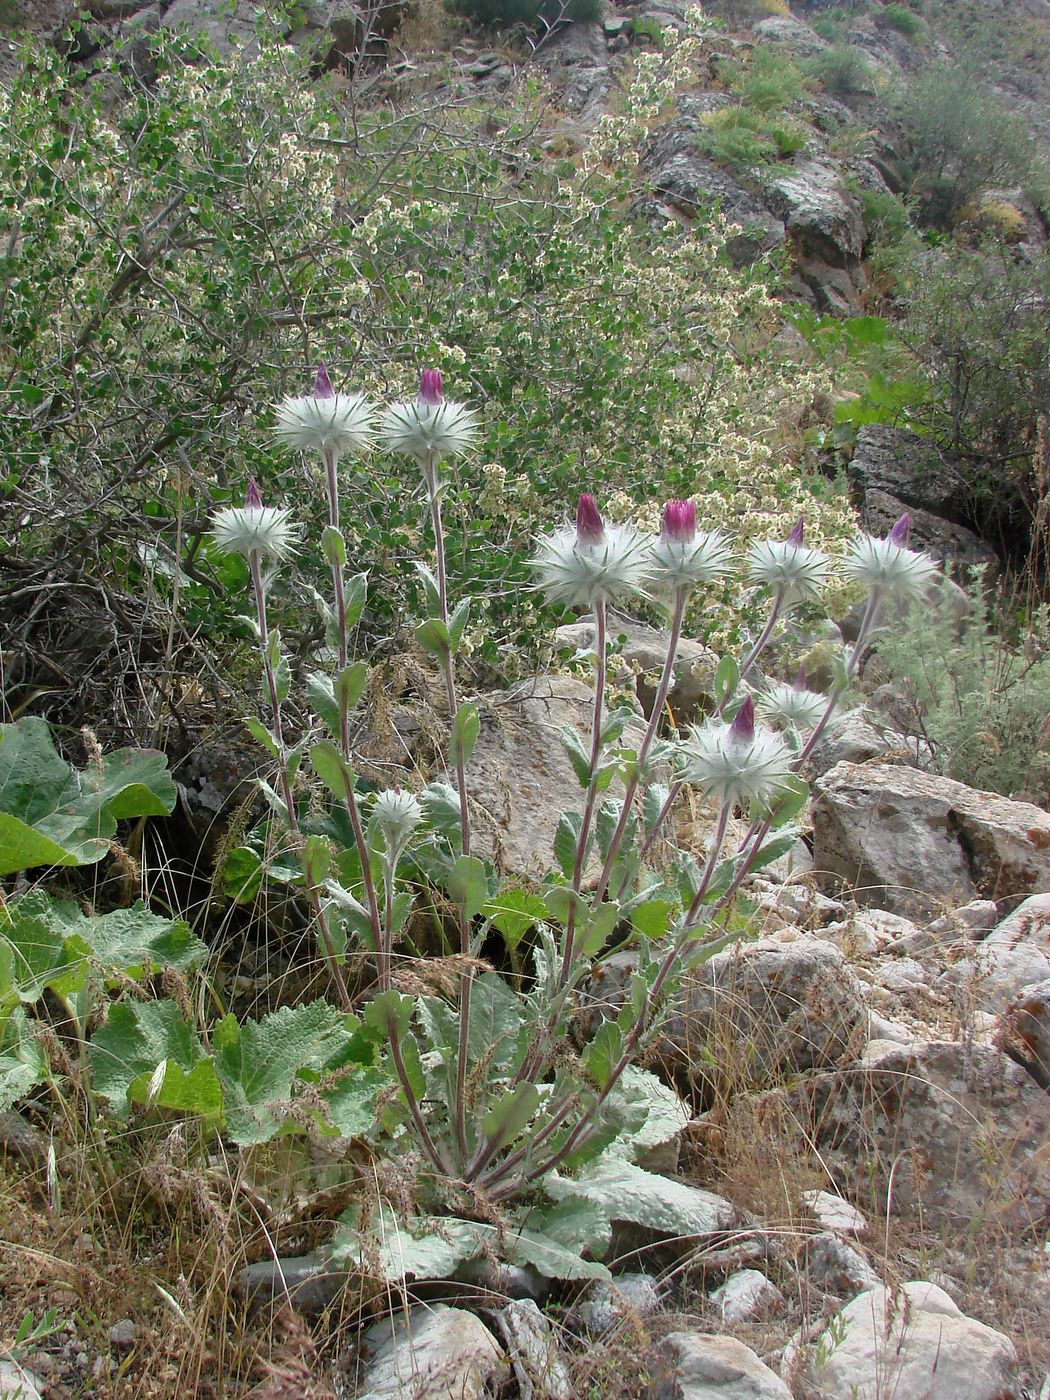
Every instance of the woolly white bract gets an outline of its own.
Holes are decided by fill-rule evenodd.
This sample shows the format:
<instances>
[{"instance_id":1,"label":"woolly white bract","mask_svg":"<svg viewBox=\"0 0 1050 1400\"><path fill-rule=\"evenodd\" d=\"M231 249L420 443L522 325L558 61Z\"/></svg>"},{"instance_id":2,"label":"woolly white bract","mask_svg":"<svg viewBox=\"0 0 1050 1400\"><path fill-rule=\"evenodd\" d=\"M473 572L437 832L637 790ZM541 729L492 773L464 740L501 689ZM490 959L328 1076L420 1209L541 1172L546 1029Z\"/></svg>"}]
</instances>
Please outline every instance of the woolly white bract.
<instances>
[{"instance_id":1,"label":"woolly white bract","mask_svg":"<svg viewBox=\"0 0 1050 1400\"><path fill-rule=\"evenodd\" d=\"M334 452L337 457L363 450L371 444L374 430L374 407L362 394L338 394L327 397L312 395L285 398L277 407L277 436L291 448L321 453Z\"/></svg>"},{"instance_id":2,"label":"woolly white bract","mask_svg":"<svg viewBox=\"0 0 1050 1400\"><path fill-rule=\"evenodd\" d=\"M693 728L680 750L683 778L697 789L700 795L715 797L718 802L745 805L752 801L760 807L769 807L791 776L791 754L783 740L769 729L756 728L750 737L739 737L732 725L713 720Z\"/></svg>"},{"instance_id":3,"label":"woolly white bract","mask_svg":"<svg viewBox=\"0 0 1050 1400\"><path fill-rule=\"evenodd\" d=\"M611 524L605 526L599 541L581 541L576 527L566 526L537 540L536 555L530 562L537 576L537 584L552 601L566 607L579 606L593 607L598 601L613 602L636 596L645 596L651 569L651 545L632 526Z\"/></svg>"},{"instance_id":4,"label":"woolly white bract","mask_svg":"<svg viewBox=\"0 0 1050 1400\"><path fill-rule=\"evenodd\" d=\"M246 557L257 552L282 561L295 552L296 532L290 521L290 511L282 508L246 504L245 506L222 509L214 514L211 532L218 548L225 554L239 553Z\"/></svg>"},{"instance_id":5,"label":"woolly white bract","mask_svg":"<svg viewBox=\"0 0 1050 1400\"><path fill-rule=\"evenodd\" d=\"M676 539L668 536L666 532L660 535L651 548L650 567L654 585L669 589L700 586L718 581L732 572L733 562L731 542L718 531L707 533L697 533L690 539Z\"/></svg>"},{"instance_id":6,"label":"woolly white bract","mask_svg":"<svg viewBox=\"0 0 1050 1400\"><path fill-rule=\"evenodd\" d=\"M435 404L419 398L396 403L384 411L380 418L380 435L384 446L390 451L404 453L423 463L462 456L471 448L477 432L476 412L461 403L447 399Z\"/></svg>"},{"instance_id":7,"label":"woolly white bract","mask_svg":"<svg viewBox=\"0 0 1050 1400\"><path fill-rule=\"evenodd\" d=\"M748 574L752 581L785 590L792 599L814 597L825 583L828 573L827 557L820 551L789 539L784 541L762 541L752 543L748 550L747 563Z\"/></svg>"},{"instance_id":8,"label":"woolly white bract","mask_svg":"<svg viewBox=\"0 0 1050 1400\"><path fill-rule=\"evenodd\" d=\"M843 565L845 575L871 589L876 589L903 599L919 599L929 584L937 577L937 569L931 559L894 542L893 538L879 539L865 535L851 543Z\"/></svg>"},{"instance_id":9,"label":"woolly white bract","mask_svg":"<svg viewBox=\"0 0 1050 1400\"><path fill-rule=\"evenodd\" d=\"M801 730L811 730L816 727L828 706L828 697L800 686L779 682L771 682L756 697L758 708L765 718L772 722L780 722Z\"/></svg>"},{"instance_id":10,"label":"woolly white bract","mask_svg":"<svg viewBox=\"0 0 1050 1400\"><path fill-rule=\"evenodd\" d=\"M423 819L423 808L418 799L410 792L394 788L379 792L375 797L372 812L373 823L383 835L388 853L400 853L408 843Z\"/></svg>"}]
</instances>

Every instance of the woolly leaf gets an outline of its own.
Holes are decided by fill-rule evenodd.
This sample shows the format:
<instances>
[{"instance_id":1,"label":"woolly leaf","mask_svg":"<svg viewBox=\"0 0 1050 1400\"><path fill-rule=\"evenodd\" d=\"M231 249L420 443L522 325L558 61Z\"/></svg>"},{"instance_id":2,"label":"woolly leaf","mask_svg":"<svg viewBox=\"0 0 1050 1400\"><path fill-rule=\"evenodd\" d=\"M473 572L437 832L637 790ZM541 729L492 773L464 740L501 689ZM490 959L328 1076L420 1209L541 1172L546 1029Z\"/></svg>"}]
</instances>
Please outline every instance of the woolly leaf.
<instances>
[{"instance_id":1,"label":"woolly leaf","mask_svg":"<svg viewBox=\"0 0 1050 1400\"><path fill-rule=\"evenodd\" d=\"M40 1045L31 1033L25 1011L20 1007L0 1023L0 1113L7 1111L33 1088L48 1078L49 1068Z\"/></svg>"},{"instance_id":2,"label":"woolly leaf","mask_svg":"<svg viewBox=\"0 0 1050 1400\"><path fill-rule=\"evenodd\" d=\"M584 1166L575 1178L564 1178L556 1172L549 1174L544 1184L549 1196L557 1202L572 1197L582 1197L605 1211L611 1220L628 1222L666 1234L691 1237L711 1234L727 1229L733 1220L732 1206L721 1198L703 1190L645 1171L608 1151L600 1157Z\"/></svg>"},{"instance_id":3,"label":"woolly leaf","mask_svg":"<svg viewBox=\"0 0 1050 1400\"><path fill-rule=\"evenodd\" d=\"M126 1115L132 1097L145 1103L152 1077L161 1061L167 1061L164 1085L154 1101L161 1107L175 1107L211 1115L217 1113L222 1100L210 1058L206 1056L196 1030L187 1023L178 1007L171 999L148 1002L121 1001L110 1006L105 1023L96 1031L87 1050L95 1091L108 1100L119 1117Z\"/></svg>"}]
</instances>

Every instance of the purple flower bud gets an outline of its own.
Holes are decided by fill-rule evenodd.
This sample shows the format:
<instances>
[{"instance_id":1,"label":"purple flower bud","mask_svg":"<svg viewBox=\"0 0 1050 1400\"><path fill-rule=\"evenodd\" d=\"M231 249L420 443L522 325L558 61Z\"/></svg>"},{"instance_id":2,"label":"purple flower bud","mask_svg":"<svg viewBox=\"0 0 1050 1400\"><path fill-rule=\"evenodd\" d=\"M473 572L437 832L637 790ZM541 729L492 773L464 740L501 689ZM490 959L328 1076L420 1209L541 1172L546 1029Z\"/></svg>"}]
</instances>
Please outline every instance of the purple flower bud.
<instances>
[{"instance_id":1,"label":"purple flower bud","mask_svg":"<svg viewBox=\"0 0 1050 1400\"><path fill-rule=\"evenodd\" d=\"M792 683L795 689L804 690L808 688L807 683L807 674L804 664L800 666Z\"/></svg>"},{"instance_id":2,"label":"purple flower bud","mask_svg":"<svg viewBox=\"0 0 1050 1400\"><path fill-rule=\"evenodd\" d=\"M665 541L687 545L694 540L696 532L696 504L689 500L673 499L665 503L662 525L662 534Z\"/></svg>"},{"instance_id":3,"label":"purple flower bud","mask_svg":"<svg viewBox=\"0 0 1050 1400\"><path fill-rule=\"evenodd\" d=\"M888 542L900 548L908 548L910 529L910 518L909 513L905 511L893 526L888 537Z\"/></svg>"},{"instance_id":4,"label":"purple flower bud","mask_svg":"<svg viewBox=\"0 0 1050 1400\"><path fill-rule=\"evenodd\" d=\"M432 408L440 407L443 403L442 382L442 376L440 371L436 369L427 369L422 371L418 398L420 403Z\"/></svg>"},{"instance_id":5,"label":"purple flower bud","mask_svg":"<svg viewBox=\"0 0 1050 1400\"><path fill-rule=\"evenodd\" d=\"M593 496L585 493L580 495L576 518L577 540L578 544L590 546L600 545L605 537L604 525Z\"/></svg>"},{"instance_id":6,"label":"purple flower bud","mask_svg":"<svg viewBox=\"0 0 1050 1400\"><path fill-rule=\"evenodd\" d=\"M786 542L791 545L797 547L802 546L804 539L804 517L800 517L797 523L788 536Z\"/></svg>"},{"instance_id":7,"label":"purple flower bud","mask_svg":"<svg viewBox=\"0 0 1050 1400\"><path fill-rule=\"evenodd\" d=\"M245 502L245 508L254 510L262 508L262 497L257 483L254 477L249 479Z\"/></svg>"},{"instance_id":8,"label":"purple flower bud","mask_svg":"<svg viewBox=\"0 0 1050 1400\"><path fill-rule=\"evenodd\" d=\"M319 399L331 399L336 396L325 364L321 362L318 366L315 383L314 396Z\"/></svg>"},{"instance_id":9,"label":"purple flower bud","mask_svg":"<svg viewBox=\"0 0 1050 1400\"><path fill-rule=\"evenodd\" d=\"M730 738L736 743L749 743L753 741L755 734L754 705L752 697L749 695L740 707L730 727Z\"/></svg>"}]
</instances>

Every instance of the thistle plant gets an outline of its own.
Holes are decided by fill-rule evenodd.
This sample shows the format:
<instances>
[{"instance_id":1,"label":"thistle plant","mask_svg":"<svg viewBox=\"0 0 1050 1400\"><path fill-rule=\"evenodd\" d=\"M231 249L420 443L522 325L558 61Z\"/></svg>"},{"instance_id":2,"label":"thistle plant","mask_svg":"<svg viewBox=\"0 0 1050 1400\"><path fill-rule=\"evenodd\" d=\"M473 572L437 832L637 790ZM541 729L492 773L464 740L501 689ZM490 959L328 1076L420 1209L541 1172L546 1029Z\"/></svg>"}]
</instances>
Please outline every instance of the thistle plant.
<instances>
[{"instance_id":1,"label":"thistle plant","mask_svg":"<svg viewBox=\"0 0 1050 1400\"><path fill-rule=\"evenodd\" d=\"M660 1086L636 1066L683 974L730 941L725 912L747 874L786 851L798 836L791 822L807 798L801 770L870 642L884 599L924 588L933 566L907 548L906 517L884 542L861 537L850 549L843 570L870 591L864 622L828 696L757 675L779 621L799 600L817 598L831 571L827 557L804 542L802 520L785 540L753 544L741 565L752 583L769 591L768 617L741 661L721 661L713 713L682 735L659 732L688 606L741 566L727 537L697 530L694 502L669 500L656 538L605 520L591 495L580 496L573 521L539 537L531 561L537 588L565 608L585 609L593 618L593 705L587 738L568 726L561 739L581 789L581 810L562 814L548 878L535 890L517 890L472 850L469 766L481 729L477 704L460 700L457 662L472 602L448 598L442 504L450 485L442 466L470 450L478 428L474 410L444 397L440 374L424 370L418 393L374 416L362 395L337 395L322 367L312 395L285 400L278 408L278 435L287 445L322 457L329 508L320 548L331 572L333 604L323 606L332 668L308 675L305 689L330 737L286 745L280 711L292 682L266 618L265 558L278 565L290 556L293 536L285 512L264 506L253 483L244 510L218 512L213 526L217 544L246 554L252 579L270 725L251 724L276 765L279 782L263 788L299 859L323 954L345 1007L352 1003L343 969L351 953L374 968L374 990L361 999L362 1030L383 1047L391 1090L377 1101L377 1132L413 1141L421 1166L420 1191L432 1208L457 1211L476 1241L491 1210L511 1211L521 1251L525 1220L517 1203L569 1171L581 1182L596 1165L629 1159L631 1136L653 1108ZM396 786L367 797L359 789L350 742L350 714L367 689L367 665L349 658L349 636L364 603L365 578L346 581L347 552L339 524L339 459L373 445L410 459L423 489L433 563L417 561L427 612L416 624L415 640L443 676L448 712L448 765L456 786L434 779L413 792ZM661 608L668 619L667 647L653 707L635 748L623 742L631 708L608 703L608 607L633 602ZM420 884L430 885L455 930L454 954L442 962L446 994L408 995L397 968L398 948ZM624 949L636 955L622 1006L578 1039L587 979L595 964ZM699 852L681 846L675 829L676 798L685 785L713 809L712 834ZM329 806L299 815L296 788L306 752ZM513 982L481 962L481 950L497 934L515 954ZM750 819L743 840L727 842L734 813ZM344 1220L343 1251L364 1220ZM579 1054L564 1053L574 1035Z\"/></svg>"}]
</instances>

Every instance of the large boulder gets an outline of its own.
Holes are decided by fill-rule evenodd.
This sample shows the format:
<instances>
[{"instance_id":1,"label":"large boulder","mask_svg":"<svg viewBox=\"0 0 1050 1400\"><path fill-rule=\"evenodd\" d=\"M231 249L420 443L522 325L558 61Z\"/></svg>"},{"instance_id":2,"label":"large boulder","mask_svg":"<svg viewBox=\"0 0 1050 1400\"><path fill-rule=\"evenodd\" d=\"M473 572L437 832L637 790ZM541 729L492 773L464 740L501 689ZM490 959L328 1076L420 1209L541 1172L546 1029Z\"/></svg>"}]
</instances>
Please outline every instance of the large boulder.
<instances>
[{"instance_id":1,"label":"large boulder","mask_svg":"<svg viewBox=\"0 0 1050 1400\"><path fill-rule=\"evenodd\" d=\"M799 937L790 942L771 938L740 944L714 956L689 976L680 1001L664 1023L658 1049L670 1068L697 1083L723 1089L730 1083L764 1085L798 1071L838 1064L855 1053L867 1034L867 1013L860 984L837 945L819 938Z\"/></svg>"},{"instance_id":2,"label":"large boulder","mask_svg":"<svg viewBox=\"0 0 1050 1400\"><path fill-rule=\"evenodd\" d=\"M714 707L714 679L719 657L700 642L682 637L676 649L674 678L668 694L668 702L678 724L696 721ZM608 636L614 640L622 638L618 653L618 663L635 673L635 688L640 705L647 716L651 714L656 694L656 687L667 653L669 634L629 619L611 616L608 623ZM594 619L586 617L557 629L554 640L557 646L581 651L593 648L595 631Z\"/></svg>"},{"instance_id":3,"label":"large boulder","mask_svg":"<svg viewBox=\"0 0 1050 1400\"><path fill-rule=\"evenodd\" d=\"M582 809L583 792L559 737L565 725L587 736L593 713L593 687L571 677L550 674L520 683L481 707L482 728L469 768L476 853L494 860L499 868L522 879L537 879L548 873L554 864L553 841L562 812ZM637 748L645 729L640 720L625 731L625 741Z\"/></svg>"},{"instance_id":4,"label":"large boulder","mask_svg":"<svg viewBox=\"0 0 1050 1400\"><path fill-rule=\"evenodd\" d=\"M850 268L859 262L864 242L864 223L859 199L844 185L840 169L836 165L813 159L799 161L786 173L775 176L765 187L765 203L772 213L782 219L802 258L815 258L833 268Z\"/></svg>"},{"instance_id":5,"label":"large boulder","mask_svg":"<svg viewBox=\"0 0 1050 1400\"><path fill-rule=\"evenodd\" d=\"M841 1186L856 1196L864 1193L875 1214L895 1213L921 1219L925 1228L978 1229L982 1221L1001 1230L1038 1231L1050 1216L1050 1162L1045 1151L1050 1135L1050 1100L1022 1068L995 1047L949 1041L925 1041L908 1046L873 1040L860 1063L848 1070L808 1077L786 1093L786 1106Z\"/></svg>"},{"instance_id":6,"label":"large boulder","mask_svg":"<svg viewBox=\"0 0 1050 1400\"><path fill-rule=\"evenodd\" d=\"M1027 899L1006 918L996 925L974 951L972 957L957 965L953 972L955 976L976 974L980 984L980 999L989 1010L1001 1010L1005 1003L1031 985L1050 978L1050 894L1040 894Z\"/></svg>"},{"instance_id":7,"label":"large boulder","mask_svg":"<svg viewBox=\"0 0 1050 1400\"><path fill-rule=\"evenodd\" d=\"M480 1400L491 1393L490 1383L506 1380L509 1370L502 1350L491 1333L473 1313L435 1303L425 1308L419 1307L376 1323L363 1334L360 1350L363 1368L359 1400Z\"/></svg>"},{"instance_id":8,"label":"large boulder","mask_svg":"<svg viewBox=\"0 0 1050 1400\"><path fill-rule=\"evenodd\" d=\"M963 1314L945 1291L929 1282L908 1282L896 1293L882 1285L862 1293L842 1309L815 1346L806 1365L805 1381L822 1400L921 1400L1018 1400L1022 1392L1015 1370L1017 1358L1012 1342L1003 1334Z\"/></svg>"},{"instance_id":9,"label":"large boulder","mask_svg":"<svg viewBox=\"0 0 1050 1400\"><path fill-rule=\"evenodd\" d=\"M908 915L939 913L944 905L965 903L978 896L1015 901L1036 892L1050 891L1050 816L1039 807L970 788L952 780L895 765L841 763L815 782L812 808L814 861L817 871L845 879L860 902Z\"/></svg>"},{"instance_id":10,"label":"large boulder","mask_svg":"<svg viewBox=\"0 0 1050 1400\"><path fill-rule=\"evenodd\" d=\"M1050 1089L1050 978L1030 985L1016 995L1003 1013L995 1032L994 1043L1025 1068L1044 1089Z\"/></svg>"}]
</instances>

